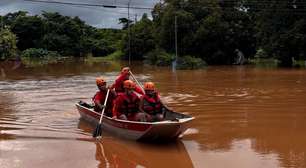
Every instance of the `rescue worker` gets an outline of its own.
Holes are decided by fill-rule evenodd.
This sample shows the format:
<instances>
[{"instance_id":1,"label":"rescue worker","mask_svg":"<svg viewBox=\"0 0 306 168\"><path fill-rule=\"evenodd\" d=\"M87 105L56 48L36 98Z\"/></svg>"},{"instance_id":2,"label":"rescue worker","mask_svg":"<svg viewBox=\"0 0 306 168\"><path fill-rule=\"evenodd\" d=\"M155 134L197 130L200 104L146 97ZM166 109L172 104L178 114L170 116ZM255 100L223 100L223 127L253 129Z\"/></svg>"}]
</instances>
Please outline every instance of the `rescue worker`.
<instances>
[{"instance_id":1,"label":"rescue worker","mask_svg":"<svg viewBox=\"0 0 306 168\"><path fill-rule=\"evenodd\" d=\"M124 90L124 92L118 94L114 102L113 113L113 118L116 118L124 120L143 121L145 121L145 114L139 112L139 98L134 91L135 87L135 83L133 81L129 80L125 80L123 84Z\"/></svg>"},{"instance_id":2,"label":"rescue worker","mask_svg":"<svg viewBox=\"0 0 306 168\"><path fill-rule=\"evenodd\" d=\"M97 77L96 79L96 83L99 90L94 96L92 99L92 100L94 104L94 110L97 112L102 112L102 110L104 107L105 98L107 93L107 89L108 89L106 86L107 82L106 81L103 77ZM116 93L112 90L110 90L106 106L105 113L108 116L112 116L113 100L115 99L116 95Z\"/></svg>"},{"instance_id":3,"label":"rescue worker","mask_svg":"<svg viewBox=\"0 0 306 168\"><path fill-rule=\"evenodd\" d=\"M149 121L161 121L164 119L163 114L163 106L161 102L160 98L155 88L155 86L153 82L146 82L144 85L145 95L141 96L139 105L139 109L140 111L145 113L146 115L146 120Z\"/></svg>"},{"instance_id":4,"label":"rescue worker","mask_svg":"<svg viewBox=\"0 0 306 168\"><path fill-rule=\"evenodd\" d=\"M130 68L128 67L123 67L120 74L117 78L114 83L111 87L111 89L115 89L116 93L120 93L124 92L124 88L123 85L124 81L129 80L130 74ZM138 86L136 86L134 90L135 91L140 94L143 95L144 95L144 93L140 87Z\"/></svg>"}]
</instances>

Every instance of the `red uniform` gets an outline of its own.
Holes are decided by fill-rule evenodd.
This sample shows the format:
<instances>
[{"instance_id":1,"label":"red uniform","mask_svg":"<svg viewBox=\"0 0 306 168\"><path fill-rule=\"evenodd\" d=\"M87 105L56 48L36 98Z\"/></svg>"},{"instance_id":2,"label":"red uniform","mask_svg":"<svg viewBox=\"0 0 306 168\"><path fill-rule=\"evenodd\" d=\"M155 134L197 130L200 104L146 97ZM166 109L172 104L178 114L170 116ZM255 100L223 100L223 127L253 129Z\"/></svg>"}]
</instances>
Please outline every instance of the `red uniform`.
<instances>
[{"instance_id":1,"label":"red uniform","mask_svg":"<svg viewBox=\"0 0 306 168\"><path fill-rule=\"evenodd\" d=\"M124 93L119 93L117 97L114 102L113 115L118 117L123 114L130 120L135 120L135 117L138 112L139 103L140 99L138 97L135 93L128 95Z\"/></svg>"},{"instance_id":2,"label":"red uniform","mask_svg":"<svg viewBox=\"0 0 306 168\"><path fill-rule=\"evenodd\" d=\"M138 86L135 86L135 87L134 91L140 94L140 95L144 95L145 94L142 89Z\"/></svg>"},{"instance_id":3,"label":"red uniform","mask_svg":"<svg viewBox=\"0 0 306 168\"><path fill-rule=\"evenodd\" d=\"M144 95L143 98L143 110L147 113L151 115L153 115L157 114L162 113L162 104L158 95L151 97L150 97L146 95Z\"/></svg>"},{"instance_id":4,"label":"red uniform","mask_svg":"<svg viewBox=\"0 0 306 168\"><path fill-rule=\"evenodd\" d=\"M112 86L112 88L114 88L116 92L116 93L120 93L124 92L124 90L123 85L124 81L129 79L128 74L121 74L115 81L115 82ZM135 92L140 93L138 94L144 95L144 93L140 87L138 86L135 87Z\"/></svg>"},{"instance_id":5,"label":"red uniform","mask_svg":"<svg viewBox=\"0 0 306 168\"><path fill-rule=\"evenodd\" d=\"M98 91L92 99L92 100L95 104L100 103L102 105L104 105L105 98L107 93L107 90L103 91ZM107 115L111 115L112 114L113 102L114 98L115 100L115 94L111 91L110 90L109 95L106 106L105 112ZM96 111L101 111L101 109L96 109Z\"/></svg>"},{"instance_id":6,"label":"red uniform","mask_svg":"<svg viewBox=\"0 0 306 168\"><path fill-rule=\"evenodd\" d=\"M123 83L124 81L128 79L128 74L121 74L121 75L116 78L118 79L116 79L114 84L113 84L112 88L114 88L117 93L122 92L124 92Z\"/></svg>"}]
</instances>

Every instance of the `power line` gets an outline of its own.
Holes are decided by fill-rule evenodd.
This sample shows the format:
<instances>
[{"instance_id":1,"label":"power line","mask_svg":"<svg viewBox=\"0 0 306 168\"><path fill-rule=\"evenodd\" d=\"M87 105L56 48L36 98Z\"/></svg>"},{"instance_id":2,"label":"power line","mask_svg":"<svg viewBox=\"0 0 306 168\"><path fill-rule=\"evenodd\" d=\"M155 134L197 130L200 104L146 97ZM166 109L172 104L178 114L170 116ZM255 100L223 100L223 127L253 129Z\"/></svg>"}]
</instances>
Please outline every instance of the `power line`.
<instances>
[{"instance_id":1,"label":"power line","mask_svg":"<svg viewBox=\"0 0 306 168\"><path fill-rule=\"evenodd\" d=\"M276 5L270 3L272 2L264 0L262 1L256 1L244 3L243 2L241 7L245 7L248 11L249 10L270 11L289 12L302 13L306 12L306 9L296 8L286 9L278 7L272 8L274 7L267 7L265 6L272 5ZM55 1L35 0L23 0L25 1L41 3L58 4L69 5L81 7L94 7L115 8L121 8L140 9L151 10L155 8L150 7L146 7L126 6L115 5L99 4L80 3L64 2ZM219 6L215 3L207 2L205 6L203 6L203 8L212 9L225 9L235 11L239 11L239 6L232 6L234 7L223 6L225 7ZM297 5L297 7L306 7L306 2L297 2L293 3L292 1L292 5ZM229 1L224 1L224 3L232 3L233 5L239 3L239 1L231 0L227 0ZM252 3L256 5L250 5L253 7L250 7L249 3ZM118 12L120 14L124 14L119 12Z\"/></svg>"},{"instance_id":2,"label":"power line","mask_svg":"<svg viewBox=\"0 0 306 168\"><path fill-rule=\"evenodd\" d=\"M103 4L97 4L81 3L64 2L55 1L51 1L35 0L25 0L23 1L36 2L41 3L58 4L68 5L79 6L85 6L96 7L113 8L122 8L139 9L154 9L151 7L145 7L129 6L130 7L126 6L113 5Z\"/></svg>"},{"instance_id":3,"label":"power line","mask_svg":"<svg viewBox=\"0 0 306 168\"><path fill-rule=\"evenodd\" d=\"M108 10L109 9L102 8L98 7L100 8L95 7L83 6L77 6L78 8L91 9L89 10L101 11L101 9L106 12L109 13L119 14L123 15L127 15L128 13L129 12L123 12L113 11L112 9ZM138 13L136 12L130 11L130 13L134 14Z\"/></svg>"},{"instance_id":4,"label":"power line","mask_svg":"<svg viewBox=\"0 0 306 168\"><path fill-rule=\"evenodd\" d=\"M150 9L151 10L155 8L151 7L147 7L125 6L116 5L100 4L98 4L80 3L64 2L54 1L34 0L23 0L25 1L42 3L59 4L67 5L71 5L80 7L82 6L95 7L114 8L121 8L140 9L146 9L146 10ZM302 6L302 7L306 7L306 2L301 2L289 3L297 6L297 8L285 9L279 7L271 8L273 7L265 8L264 7L264 6L275 5L270 3L272 2L263 0L264 1L256 1L244 3L242 3L242 8L244 4L245 6L243 7L247 7L249 6L248 4L252 3L256 5L255 6L253 5L252 9L271 10L285 10L283 11L291 10L302 11L306 11L306 9L297 9ZM207 2L205 6L202 7L207 8L213 9L216 8L233 8L231 7L214 6L218 4ZM230 0L228 1L223 1L226 3L232 3L233 5L239 3L239 1Z\"/></svg>"}]
</instances>

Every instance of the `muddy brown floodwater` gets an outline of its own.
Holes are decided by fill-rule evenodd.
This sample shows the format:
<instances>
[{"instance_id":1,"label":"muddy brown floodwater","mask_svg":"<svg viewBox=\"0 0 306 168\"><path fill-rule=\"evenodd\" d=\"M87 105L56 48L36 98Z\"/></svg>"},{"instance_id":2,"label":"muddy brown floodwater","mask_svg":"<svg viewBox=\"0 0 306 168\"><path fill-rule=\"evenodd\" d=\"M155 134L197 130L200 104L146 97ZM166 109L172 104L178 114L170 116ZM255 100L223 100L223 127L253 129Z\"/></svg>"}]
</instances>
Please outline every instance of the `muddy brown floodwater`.
<instances>
[{"instance_id":1,"label":"muddy brown floodwater","mask_svg":"<svg viewBox=\"0 0 306 168\"><path fill-rule=\"evenodd\" d=\"M89 101L96 91L95 78L99 75L103 75L112 83L117 76L119 68L126 63L87 63L77 61L61 63L33 68L20 67L14 70L4 69L0 78L0 168L7 168L63 168L72 167L79 168L108 167L121 168L144 167L163 167L186 168L192 167L203 168L238 168L277 168L306 167L306 69L296 69L257 68L252 66L209 67L202 70L178 70L174 72L169 68L152 67L136 63L131 66L134 74L141 82L154 80L161 95L165 100L175 111L190 114L196 118L190 125L191 127L182 138L174 142L166 144L150 144L125 140L115 136L108 132L103 132L103 137L101 141L97 141L91 137L93 127L88 123L79 119L79 115L74 104L80 100Z\"/></svg>"}]
</instances>

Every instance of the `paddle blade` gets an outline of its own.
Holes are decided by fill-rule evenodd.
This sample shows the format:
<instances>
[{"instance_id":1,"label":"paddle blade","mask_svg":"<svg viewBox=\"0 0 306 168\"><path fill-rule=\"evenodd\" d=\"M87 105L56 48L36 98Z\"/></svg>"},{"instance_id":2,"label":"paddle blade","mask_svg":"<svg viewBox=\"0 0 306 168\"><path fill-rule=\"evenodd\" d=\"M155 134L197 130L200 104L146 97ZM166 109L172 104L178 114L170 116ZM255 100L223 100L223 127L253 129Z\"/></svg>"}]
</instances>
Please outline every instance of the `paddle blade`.
<instances>
[{"instance_id":1,"label":"paddle blade","mask_svg":"<svg viewBox=\"0 0 306 168\"><path fill-rule=\"evenodd\" d=\"M103 125L100 124L99 123L93 133L93 137L97 137L101 136L102 132L101 126Z\"/></svg>"}]
</instances>

